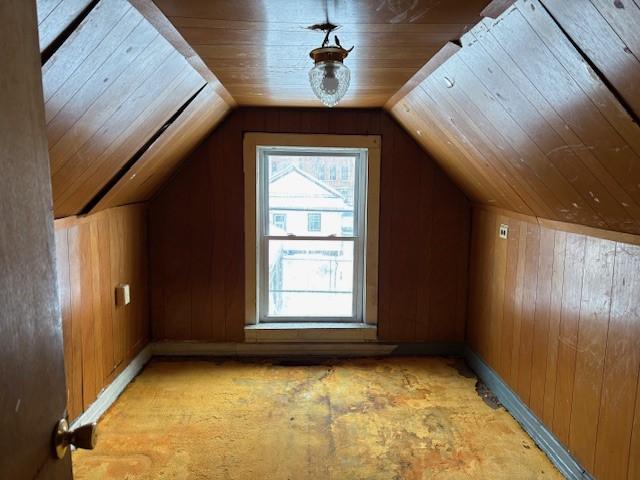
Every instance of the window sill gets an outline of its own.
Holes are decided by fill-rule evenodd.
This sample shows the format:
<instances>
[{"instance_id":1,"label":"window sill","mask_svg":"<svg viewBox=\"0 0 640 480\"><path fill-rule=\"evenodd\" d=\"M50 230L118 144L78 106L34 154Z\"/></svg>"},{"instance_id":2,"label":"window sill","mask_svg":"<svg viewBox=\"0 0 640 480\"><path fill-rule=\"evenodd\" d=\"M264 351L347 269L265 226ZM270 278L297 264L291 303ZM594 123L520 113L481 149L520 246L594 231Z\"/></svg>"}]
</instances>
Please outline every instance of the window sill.
<instances>
[{"instance_id":1,"label":"window sill","mask_svg":"<svg viewBox=\"0 0 640 480\"><path fill-rule=\"evenodd\" d=\"M292 322L282 323L266 323L245 326L245 342L250 343L285 342L377 342L377 326L360 323L326 323L302 322L298 323Z\"/></svg>"}]
</instances>

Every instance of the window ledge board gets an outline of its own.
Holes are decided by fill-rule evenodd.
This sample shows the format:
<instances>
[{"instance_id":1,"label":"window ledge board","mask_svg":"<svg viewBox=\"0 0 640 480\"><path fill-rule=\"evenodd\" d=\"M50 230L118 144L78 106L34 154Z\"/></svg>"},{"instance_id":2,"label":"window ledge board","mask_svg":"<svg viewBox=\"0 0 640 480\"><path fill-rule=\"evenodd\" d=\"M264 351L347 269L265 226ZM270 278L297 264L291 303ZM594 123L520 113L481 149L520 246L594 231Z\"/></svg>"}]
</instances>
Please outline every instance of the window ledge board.
<instances>
[{"instance_id":1,"label":"window ledge board","mask_svg":"<svg viewBox=\"0 0 640 480\"><path fill-rule=\"evenodd\" d=\"M245 342L253 342L257 343L264 342L377 342L377 326L360 323L329 323L307 322L284 322L282 323L265 323L245 326Z\"/></svg>"}]
</instances>

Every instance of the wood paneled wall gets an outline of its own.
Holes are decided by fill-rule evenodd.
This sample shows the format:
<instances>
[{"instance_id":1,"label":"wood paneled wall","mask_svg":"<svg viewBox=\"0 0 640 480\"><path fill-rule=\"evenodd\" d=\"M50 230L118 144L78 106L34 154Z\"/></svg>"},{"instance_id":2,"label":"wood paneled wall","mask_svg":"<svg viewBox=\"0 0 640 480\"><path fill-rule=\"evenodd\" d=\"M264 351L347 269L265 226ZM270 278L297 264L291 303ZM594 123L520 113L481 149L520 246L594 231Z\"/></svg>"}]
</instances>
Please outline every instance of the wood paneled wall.
<instances>
[{"instance_id":1,"label":"wood paneled wall","mask_svg":"<svg viewBox=\"0 0 640 480\"><path fill-rule=\"evenodd\" d=\"M637 20L640 16L640 7L632 1L519 0L496 19L486 18L462 37L460 49L391 108L392 114L434 157L475 202L543 218L636 234L640 234L640 127L637 123L639 98L636 79L640 77L640 65L632 53L638 51Z\"/></svg>"},{"instance_id":2,"label":"wood paneled wall","mask_svg":"<svg viewBox=\"0 0 640 480\"><path fill-rule=\"evenodd\" d=\"M242 142L244 132L343 134L382 134L380 204L379 339L386 341L462 341L465 327L469 209L467 199L419 146L383 110L276 109L243 108L233 112L191 156L180 171L152 201L150 215L152 314L153 337L159 339L242 341L244 337L244 271L243 214L244 210Z\"/></svg>"},{"instance_id":3,"label":"wood paneled wall","mask_svg":"<svg viewBox=\"0 0 640 480\"><path fill-rule=\"evenodd\" d=\"M576 232L572 225L566 224L551 228L538 224L534 218L487 209L473 209L468 334L469 345L483 357L568 448L586 469L600 479L637 480L640 476L640 294L640 237L623 237L627 243ZM501 223L509 226L508 240L500 239L497 232Z\"/></svg>"},{"instance_id":4,"label":"wood paneled wall","mask_svg":"<svg viewBox=\"0 0 640 480\"><path fill-rule=\"evenodd\" d=\"M147 214L145 205L133 205L107 210L87 217L62 219L55 222L59 293L62 313L69 416L72 420L85 410L97 396L147 343L149 336L149 311ZM131 290L131 303L126 306L115 306L115 287L121 283L129 283Z\"/></svg>"}]
</instances>

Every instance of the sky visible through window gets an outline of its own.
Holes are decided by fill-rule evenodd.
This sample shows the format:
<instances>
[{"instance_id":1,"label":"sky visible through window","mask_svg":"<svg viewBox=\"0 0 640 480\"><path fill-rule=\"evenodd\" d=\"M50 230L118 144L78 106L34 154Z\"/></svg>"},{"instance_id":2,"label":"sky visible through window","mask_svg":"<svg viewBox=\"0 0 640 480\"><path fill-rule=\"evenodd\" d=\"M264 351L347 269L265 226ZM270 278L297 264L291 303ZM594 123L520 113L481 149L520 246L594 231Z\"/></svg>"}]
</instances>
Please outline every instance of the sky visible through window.
<instances>
[{"instance_id":1,"label":"sky visible through window","mask_svg":"<svg viewBox=\"0 0 640 480\"><path fill-rule=\"evenodd\" d=\"M268 185L266 189L268 228L268 317L351 317L354 313L354 228L356 185L356 156L342 156L280 155L270 154L267 158Z\"/></svg>"}]
</instances>

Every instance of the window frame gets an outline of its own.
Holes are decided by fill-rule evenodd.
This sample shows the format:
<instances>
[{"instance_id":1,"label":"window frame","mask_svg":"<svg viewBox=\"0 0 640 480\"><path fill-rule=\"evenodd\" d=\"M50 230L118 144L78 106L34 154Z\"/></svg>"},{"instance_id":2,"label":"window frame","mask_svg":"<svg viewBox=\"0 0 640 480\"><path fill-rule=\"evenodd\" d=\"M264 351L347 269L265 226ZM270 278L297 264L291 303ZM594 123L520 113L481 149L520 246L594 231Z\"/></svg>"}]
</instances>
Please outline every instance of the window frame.
<instances>
[{"instance_id":1,"label":"window frame","mask_svg":"<svg viewBox=\"0 0 640 480\"><path fill-rule=\"evenodd\" d=\"M308 212L307 215L307 231L310 232L321 232L322 230L322 214L318 212ZM317 222L318 226L317 229L311 229L312 221L312 215L314 219L317 217Z\"/></svg>"},{"instance_id":2,"label":"window frame","mask_svg":"<svg viewBox=\"0 0 640 480\"><path fill-rule=\"evenodd\" d=\"M286 231L287 229L287 214L285 213L273 213L271 222L276 226L276 222L275 217L282 217L283 221L283 227L279 227Z\"/></svg>"},{"instance_id":3,"label":"window frame","mask_svg":"<svg viewBox=\"0 0 640 480\"><path fill-rule=\"evenodd\" d=\"M294 322L309 321L322 323L338 321L357 322L368 325L377 325L378 270L379 183L381 136L341 135L274 134L247 132L244 136L245 210L245 325L254 325L265 321L264 316L260 313L266 309L260 300L260 294L265 292L259 286L266 283L258 278L261 272L268 272L268 268L260 268L257 262L265 258L265 252L260 251L264 243L259 241L261 231L260 218L269 220L268 216L260 215L261 202L260 179L260 167L259 153L261 149L269 148L275 150L290 147L300 147L304 150L319 148L350 149L367 149L367 160L363 164L366 169L366 182L362 182L363 193L360 198L366 198L366 203L361 215L361 237L364 244L361 259L355 260L363 265L358 283L354 283L354 297L359 296L357 300L360 310L357 316L332 318L318 317L271 317L270 322ZM345 240L340 237L326 237L325 240ZM354 236L357 223L354 218Z\"/></svg>"},{"instance_id":4,"label":"window frame","mask_svg":"<svg viewBox=\"0 0 640 480\"><path fill-rule=\"evenodd\" d=\"M258 267L257 280L258 299L257 318L258 323L318 322L323 323L363 323L364 279L366 248L366 212L368 149L349 147L304 147L256 146L258 194L256 201L256 209L258 217L258 226L257 241L259 245L257 263ZM322 224L317 232L308 231L306 235L271 235L269 231L268 188L269 156L283 156L302 157L306 156L323 157L337 157L354 158L355 170L359 173L354 180L354 196L357 201L353 205L354 221L354 233L349 236L322 235ZM352 316L272 316L268 314L269 304L269 242L274 240L301 241L311 240L352 242L353 247ZM308 215L321 215L321 212L309 212Z\"/></svg>"},{"instance_id":5,"label":"window frame","mask_svg":"<svg viewBox=\"0 0 640 480\"><path fill-rule=\"evenodd\" d=\"M350 170L348 166L346 165L341 165L341 169L340 173L341 181L349 181L350 179ZM346 171L346 176L345 174Z\"/></svg>"}]
</instances>

